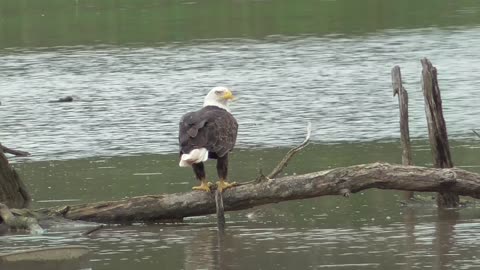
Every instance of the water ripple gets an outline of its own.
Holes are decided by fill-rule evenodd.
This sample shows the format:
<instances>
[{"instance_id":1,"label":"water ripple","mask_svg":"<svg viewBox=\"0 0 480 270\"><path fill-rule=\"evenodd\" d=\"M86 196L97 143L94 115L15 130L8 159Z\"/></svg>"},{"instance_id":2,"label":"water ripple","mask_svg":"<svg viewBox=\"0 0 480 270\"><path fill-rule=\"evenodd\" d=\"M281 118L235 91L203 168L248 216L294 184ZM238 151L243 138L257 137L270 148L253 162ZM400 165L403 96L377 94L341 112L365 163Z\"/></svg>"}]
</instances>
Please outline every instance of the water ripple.
<instances>
[{"instance_id":1,"label":"water ripple","mask_svg":"<svg viewBox=\"0 0 480 270\"><path fill-rule=\"evenodd\" d=\"M423 29L412 31L388 31L362 37L327 37L271 38L263 41L241 40L215 40L148 48L134 47L64 47L49 49L0 51L0 98L1 138L2 142L34 153L33 159L62 159L92 156L130 155L138 153L163 153L177 151L177 123L182 113L199 108L206 92L214 85L229 85L240 97L231 107L240 124L238 147L260 146L265 147L290 145L302 139L307 120L313 123L313 140L322 142L365 141L398 138L398 109L396 98L392 98L390 71L394 65L401 65L406 88L410 95L411 137L425 137L426 133L422 94L420 88L420 58L428 56L438 68L444 108L450 136L454 138L472 138L470 130L478 125L480 89L476 87L480 82L480 29ZM47 101L74 94L79 99L72 103L47 103Z\"/></svg>"}]
</instances>

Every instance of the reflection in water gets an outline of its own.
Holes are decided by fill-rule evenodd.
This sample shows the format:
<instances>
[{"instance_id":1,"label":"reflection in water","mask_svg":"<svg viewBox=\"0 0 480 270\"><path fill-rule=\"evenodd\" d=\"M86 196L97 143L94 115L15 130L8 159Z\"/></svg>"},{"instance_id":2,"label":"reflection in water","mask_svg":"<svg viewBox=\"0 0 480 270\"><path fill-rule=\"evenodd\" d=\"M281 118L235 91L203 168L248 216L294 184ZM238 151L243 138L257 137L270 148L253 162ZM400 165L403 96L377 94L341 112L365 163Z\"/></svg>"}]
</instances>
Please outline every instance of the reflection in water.
<instances>
[{"instance_id":1,"label":"reflection in water","mask_svg":"<svg viewBox=\"0 0 480 270\"><path fill-rule=\"evenodd\" d=\"M223 227L219 229L218 228L216 237L217 239L216 261L216 265L215 269L220 270L224 269L227 270L226 249L229 243L225 243L227 237L230 235L226 233L224 227Z\"/></svg>"},{"instance_id":2,"label":"reflection in water","mask_svg":"<svg viewBox=\"0 0 480 270\"><path fill-rule=\"evenodd\" d=\"M409 207L404 209L404 218L406 233L406 246L409 254L405 257L405 269L422 269L422 264L418 260L424 256L426 265L430 263L433 269L450 269L457 268L459 257L463 258L459 260L465 263L461 264L464 269L474 269L479 266L480 262L474 254L466 247L479 240L477 235L469 234L470 227L478 228L479 223L473 223L469 220L462 220L461 210L457 209L439 209L431 213L435 227L425 226L418 217L425 218L424 214L420 214L419 204L414 207ZM431 254L422 249L425 244L431 252ZM465 233L473 238L468 241L464 241L466 236ZM460 253L467 251L464 255Z\"/></svg>"},{"instance_id":3,"label":"reflection in water","mask_svg":"<svg viewBox=\"0 0 480 270\"><path fill-rule=\"evenodd\" d=\"M185 270L204 269L217 269L215 267L217 259L215 255L219 253L216 244L216 235L215 231L207 230L203 230L203 231L196 233L190 241L185 247Z\"/></svg>"},{"instance_id":4,"label":"reflection in water","mask_svg":"<svg viewBox=\"0 0 480 270\"><path fill-rule=\"evenodd\" d=\"M454 255L455 229L460 216L459 210L451 209L439 209L437 213L437 217L435 239L433 244L436 255L435 260L433 265L435 269L452 269L452 263L454 260Z\"/></svg>"},{"instance_id":5,"label":"reflection in water","mask_svg":"<svg viewBox=\"0 0 480 270\"><path fill-rule=\"evenodd\" d=\"M16 249L29 248L38 246L79 243L92 249L89 265L93 269L111 269L126 270L141 266L141 270L155 270L160 264L166 269L302 269L332 267L341 267L345 269L420 269L434 265L434 269L448 269L457 268L461 265L466 269L480 267L480 261L476 259L477 251L479 220L472 220L470 216L475 216L476 209L464 209L459 213L437 213L436 207L421 206L405 213L376 211L372 206L369 211L377 218L373 220L362 220L351 216L358 225L349 225L332 221L350 216L340 208L336 212L329 212L329 220L318 219L307 222L302 219L292 221L281 217L283 225L292 222L289 226L270 226L275 217L266 216L263 222L254 223L245 221L243 214L230 216L230 225L223 234L216 231L215 218L200 218L183 225L155 225L105 229L90 238L78 238L78 232L45 235L40 242L21 236L9 236L8 239L0 238L0 252L10 249L14 245ZM318 213L326 209L317 209ZM385 218L386 213L390 219Z\"/></svg>"},{"instance_id":6,"label":"reflection in water","mask_svg":"<svg viewBox=\"0 0 480 270\"><path fill-rule=\"evenodd\" d=\"M227 254L229 253L226 249L230 249L230 253L232 249L232 243L228 241L233 237L228 231L222 230L216 230L212 228L206 228L202 231L197 233L185 247L185 263L184 270L205 269L216 269L221 270L232 269L230 266L233 262L228 260Z\"/></svg>"},{"instance_id":7,"label":"reflection in water","mask_svg":"<svg viewBox=\"0 0 480 270\"><path fill-rule=\"evenodd\" d=\"M405 269L407 270L414 269L414 262L411 258L415 249L416 240L415 231L415 224L417 224L416 215L415 216L415 211L414 209L410 207L406 207L404 210L403 221L405 225L406 239L406 245L408 253L408 256L405 257Z\"/></svg>"}]
</instances>

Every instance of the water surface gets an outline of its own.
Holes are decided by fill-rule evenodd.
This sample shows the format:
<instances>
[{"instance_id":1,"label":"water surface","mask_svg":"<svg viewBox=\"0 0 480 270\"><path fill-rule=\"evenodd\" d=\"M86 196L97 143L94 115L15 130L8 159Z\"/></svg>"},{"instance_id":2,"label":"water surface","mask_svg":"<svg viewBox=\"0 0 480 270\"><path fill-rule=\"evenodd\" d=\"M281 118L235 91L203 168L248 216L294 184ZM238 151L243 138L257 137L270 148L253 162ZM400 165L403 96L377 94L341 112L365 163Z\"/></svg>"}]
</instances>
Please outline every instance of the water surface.
<instances>
[{"instance_id":1,"label":"water surface","mask_svg":"<svg viewBox=\"0 0 480 270\"><path fill-rule=\"evenodd\" d=\"M239 98L230 106L240 125L238 147L260 146L265 147L292 145L304 136L307 120L313 123L313 141L326 142L389 140L398 138L398 100L392 96L390 70L396 64L402 67L406 87L410 94L411 137L426 137L426 128L420 79L421 69L419 58L428 55L438 68L446 119L450 137L456 139L473 139L472 129L478 126L480 91L476 86L480 80L480 66L476 64L480 59L480 28L459 30L422 29L412 32L392 31L361 37L341 38L337 37L272 38L266 41L243 40L203 42L199 44L168 45L156 47L82 47L43 49L26 52L20 49L1 55L0 82L2 104L0 113L3 124L0 135L5 144L26 149L33 153L32 159L62 159L106 155L111 156L141 153L165 153L177 151L178 120L185 112L198 109L202 104L204 96L213 85L227 85L233 89ZM52 100L73 94L79 99L72 103L47 103Z\"/></svg>"},{"instance_id":2,"label":"water surface","mask_svg":"<svg viewBox=\"0 0 480 270\"><path fill-rule=\"evenodd\" d=\"M105 200L115 200L140 195L188 191L195 184L191 170L177 167L177 125L182 113L200 108L204 94L215 85L228 85L239 98L230 106L240 125L238 143L231 162L231 180L242 181L254 179L260 171L269 172L290 146L302 141L308 120L313 124L312 144L298 155L284 172L289 175L376 161L400 163L397 98L392 97L390 69L400 64L410 99L410 123L415 165L431 166L420 81L420 59L427 56L438 69L444 109L455 165L480 173L478 140L470 130L478 127L480 68L480 3L474 0L374 1L345 0L327 1L244 1L70 0L0 0L0 140L4 145L32 152L30 158L10 158L34 197L33 208ZM45 269L158 269L159 265L169 269L473 269L480 267L478 253L478 231L480 222L475 202L460 210L437 211L429 194L421 195L422 201L405 207L401 192L370 190L353 195L348 199L333 196L270 205L228 214L226 234L216 232L214 217L191 217L182 224L156 224L106 228L89 237L82 236L85 227L49 228L43 236L8 235L0 237L0 252L51 246L83 245L93 250L81 267L66 263ZM76 97L73 103L48 103L68 95ZM215 181L214 164L208 163L208 176Z\"/></svg>"},{"instance_id":3,"label":"water surface","mask_svg":"<svg viewBox=\"0 0 480 270\"><path fill-rule=\"evenodd\" d=\"M183 224L161 225L138 225L131 227L115 227L103 229L89 237L81 236L86 227L52 227L42 236L9 236L0 238L0 252L37 247L85 244L93 250L85 264L93 269L128 269L141 265L142 269L157 269L159 264L171 269L315 269L332 268L337 269L422 269L430 267L437 269L474 269L480 265L477 253L478 231L480 224L476 203L471 201L466 208L459 210L437 211L430 194L418 194L421 201L405 206L402 192L370 190L355 194L348 199L338 196L333 196L274 204L241 211L227 213L227 229L225 234L217 234L215 217L194 217L186 219ZM34 198L33 207L45 207L92 201L118 199L147 194L186 192L196 183L189 168L176 168L177 154L163 155L146 155L126 157L107 157L76 160L18 163L14 164L24 179L30 179L28 184ZM400 162L399 142L383 143L374 142L327 145L311 145L297 156L285 170L286 175L297 174L336 167L377 161ZM231 164L231 180L242 181L253 179L260 169L268 173L288 149L241 150L233 153ZM478 145L453 143L453 155L458 167L480 172ZM430 152L425 141L414 141L414 158L417 165L430 166ZM214 163L208 163L207 174L214 181Z\"/></svg>"}]
</instances>

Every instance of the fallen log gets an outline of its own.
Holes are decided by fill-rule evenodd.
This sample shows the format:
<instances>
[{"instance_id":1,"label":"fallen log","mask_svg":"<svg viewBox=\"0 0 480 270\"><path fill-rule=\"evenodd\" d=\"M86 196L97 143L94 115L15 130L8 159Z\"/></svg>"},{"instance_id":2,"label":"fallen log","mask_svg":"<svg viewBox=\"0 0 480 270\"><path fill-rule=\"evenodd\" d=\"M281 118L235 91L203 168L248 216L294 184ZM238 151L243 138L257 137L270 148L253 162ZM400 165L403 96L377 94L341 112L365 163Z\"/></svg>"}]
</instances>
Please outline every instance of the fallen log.
<instances>
[{"instance_id":1,"label":"fallen log","mask_svg":"<svg viewBox=\"0 0 480 270\"><path fill-rule=\"evenodd\" d=\"M411 166L392 165L387 163L374 163L340 168L300 175L265 180L235 187L224 191L223 200L225 211L241 210L271 203L330 195L347 195L371 188L426 192L441 192L446 190L475 198L480 198L480 175L457 168L440 169ZM109 223L126 224L136 222L163 222L180 221L186 217L213 214L216 210L214 193L193 191L182 193L140 196L122 200L99 202L69 206L67 211L63 211L61 215L68 219ZM62 212L56 208L38 210L45 214L54 215Z\"/></svg>"}]
</instances>

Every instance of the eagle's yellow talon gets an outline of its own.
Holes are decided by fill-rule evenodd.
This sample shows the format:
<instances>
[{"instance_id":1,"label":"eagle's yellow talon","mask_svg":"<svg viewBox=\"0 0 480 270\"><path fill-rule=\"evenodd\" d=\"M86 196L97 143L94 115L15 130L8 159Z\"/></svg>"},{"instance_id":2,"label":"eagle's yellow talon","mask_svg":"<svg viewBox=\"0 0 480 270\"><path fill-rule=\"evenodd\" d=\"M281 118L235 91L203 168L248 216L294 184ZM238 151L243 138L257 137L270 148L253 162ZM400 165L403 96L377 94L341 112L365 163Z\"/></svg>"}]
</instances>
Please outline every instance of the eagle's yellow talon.
<instances>
[{"instance_id":1,"label":"eagle's yellow talon","mask_svg":"<svg viewBox=\"0 0 480 270\"><path fill-rule=\"evenodd\" d=\"M192 190L199 190L208 192L212 191L210 189L210 187L212 184L212 183L205 180L202 180L200 186L196 186L192 187Z\"/></svg>"},{"instance_id":2,"label":"eagle's yellow talon","mask_svg":"<svg viewBox=\"0 0 480 270\"><path fill-rule=\"evenodd\" d=\"M230 183L223 180L219 180L217 183L217 189L221 192L222 192L227 189L233 187L237 185L237 183L235 182Z\"/></svg>"}]
</instances>

